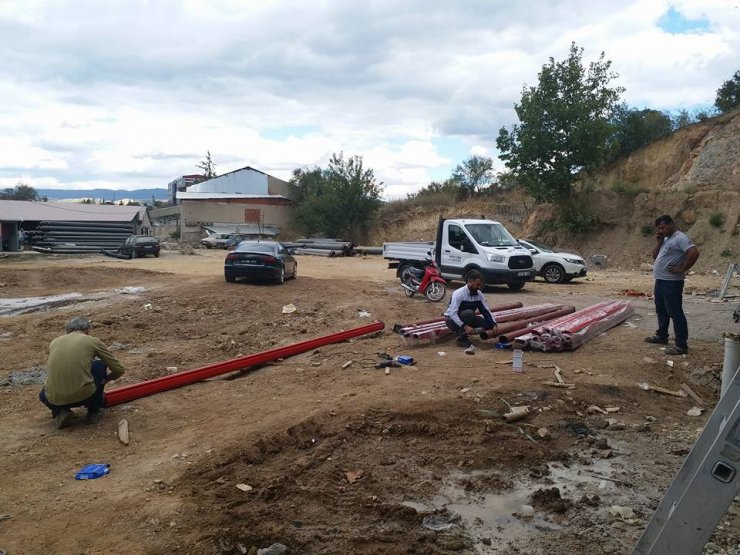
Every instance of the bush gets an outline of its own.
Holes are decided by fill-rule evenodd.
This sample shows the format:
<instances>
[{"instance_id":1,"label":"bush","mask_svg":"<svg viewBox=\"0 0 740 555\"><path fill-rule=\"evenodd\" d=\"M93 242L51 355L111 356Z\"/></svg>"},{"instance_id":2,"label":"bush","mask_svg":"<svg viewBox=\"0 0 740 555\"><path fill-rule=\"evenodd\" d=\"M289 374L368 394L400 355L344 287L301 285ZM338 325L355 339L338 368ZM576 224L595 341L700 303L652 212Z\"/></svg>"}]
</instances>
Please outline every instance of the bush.
<instances>
[{"instance_id":1,"label":"bush","mask_svg":"<svg viewBox=\"0 0 740 555\"><path fill-rule=\"evenodd\" d=\"M626 195L631 198L633 198L645 191L645 189L636 184L629 183L625 183L621 181L616 181L610 186L611 190L618 194Z\"/></svg>"},{"instance_id":2,"label":"bush","mask_svg":"<svg viewBox=\"0 0 740 555\"><path fill-rule=\"evenodd\" d=\"M725 219L723 214L719 212L715 212L710 215L709 220L710 225L716 228L721 228L724 223Z\"/></svg>"},{"instance_id":3,"label":"bush","mask_svg":"<svg viewBox=\"0 0 740 555\"><path fill-rule=\"evenodd\" d=\"M568 202L561 206L558 221L560 229L576 234L594 230L598 227L599 221L592 208L593 205L590 191L584 191L571 194Z\"/></svg>"},{"instance_id":4,"label":"bush","mask_svg":"<svg viewBox=\"0 0 740 555\"><path fill-rule=\"evenodd\" d=\"M653 225L649 224L644 224L641 228L641 232L642 236L646 237L651 235L654 233L654 229Z\"/></svg>"},{"instance_id":5,"label":"bush","mask_svg":"<svg viewBox=\"0 0 740 555\"><path fill-rule=\"evenodd\" d=\"M733 255L732 256L732 251L728 249L724 249L720 254L721 257L727 258L731 258Z\"/></svg>"}]
</instances>

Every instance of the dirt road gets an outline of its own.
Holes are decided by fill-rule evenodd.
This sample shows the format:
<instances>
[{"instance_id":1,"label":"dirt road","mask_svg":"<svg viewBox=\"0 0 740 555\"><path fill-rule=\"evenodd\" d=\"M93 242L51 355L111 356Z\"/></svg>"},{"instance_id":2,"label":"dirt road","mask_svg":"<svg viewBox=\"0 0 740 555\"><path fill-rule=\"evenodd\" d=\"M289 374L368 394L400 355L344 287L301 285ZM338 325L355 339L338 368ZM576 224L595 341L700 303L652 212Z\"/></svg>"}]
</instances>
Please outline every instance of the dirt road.
<instances>
[{"instance_id":1,"label":"dirt road","mask_svg":"<svg viewBox=\"0 0 740 555\"><path fill-rule=\"evenodd\" d=\"M721 276L692 276L687 284L686 306L692 334L690 355L674 358L672 368L658 348L641 342L655 325L651 301L635 297L636 316L571 353L525 353L525 374L511 373L509 353L481 344L473 357L450 344L408 345L390 331L392 324L436 317L444 306L405 296L381 259L299 258L299 278L281 286L223 282L223 252L197 251L192 257L165 250L162 257L124 261L97 257L52 259L32 256L0 260L0 300L80 293L45 309L0 318L0 431L0 547L9 554L124 553L252 553L279 541L293 553L626 553L634 543L709 414L687 416L694 401L640 390L635 384L646 381L675 391L685 382L712 407L716 400L722 357L721 332L732 329L731 306L704 294L718 288ZM387 324L383 334L327 347L233 376L215 379L112 408L100 423L57 431L38 398L39 382L48 344L72 315L85 314L94 322L93 333L112 346L128 371L116 386L167 374L167 368L189 369L367 323L360 310ZM551 300L583 307L628 289L649 294L652 282L648 273L600 272L587 281L555 286L537 282L516 293L504 288L489 288L488 301L519 300L526 304ZM712 540L718 552L730 552L738 544L740 526L734 506ZM379 351L415 356L417 365L385 373L373 368ZM73 475L83 464L110 463L111 474L98 480L76 481ZM529 404L534 413L521 423L507 424L500 418L508 405ZM552 377L554 363L577 388L566 390L541 385ZM117 440L117 423L127 418L133 441L126 447ZM614 505L633 509L633 517L613 517ZM534 517L516 516L524 504L534 507ZM283 305L295 304L295 313L281 314ZM619 408L608 416L592 408Z\"/></svg>"}]
</instances>

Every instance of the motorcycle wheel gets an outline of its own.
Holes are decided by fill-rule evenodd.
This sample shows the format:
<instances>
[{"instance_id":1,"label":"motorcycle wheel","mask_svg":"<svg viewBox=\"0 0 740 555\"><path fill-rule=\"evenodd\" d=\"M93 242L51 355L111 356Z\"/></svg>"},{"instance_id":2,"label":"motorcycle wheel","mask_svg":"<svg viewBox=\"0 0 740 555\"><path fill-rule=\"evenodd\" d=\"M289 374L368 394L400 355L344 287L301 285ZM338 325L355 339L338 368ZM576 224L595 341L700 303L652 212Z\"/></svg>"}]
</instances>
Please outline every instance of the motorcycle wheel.
<instances>
[{"instance_id":1,"label":"motorcycle wheel","mask_svg":"<svg viewBox=\"0 0 740 555\"><path fill-rule=\"evenodd\" d=\"M445 297L446 293L446 287L442 282L432 281L428 286L425 291L425 295L428 300L432 302L439 302Z\"/></svg>"},{"instance_id":2,"label":"motorcycle wheel","mask_svg":"<svg viewBox=\"0 0 740 555\"><path fill-rule=\"evenodd\" d=\"M406 287L402 287L402 288L407 297L412 297L415 295L415 291L410 290ZM413 287L413 283L409 276L408 278L401 280L403 284L409 287Z\"/></svg>"}]
</instances>

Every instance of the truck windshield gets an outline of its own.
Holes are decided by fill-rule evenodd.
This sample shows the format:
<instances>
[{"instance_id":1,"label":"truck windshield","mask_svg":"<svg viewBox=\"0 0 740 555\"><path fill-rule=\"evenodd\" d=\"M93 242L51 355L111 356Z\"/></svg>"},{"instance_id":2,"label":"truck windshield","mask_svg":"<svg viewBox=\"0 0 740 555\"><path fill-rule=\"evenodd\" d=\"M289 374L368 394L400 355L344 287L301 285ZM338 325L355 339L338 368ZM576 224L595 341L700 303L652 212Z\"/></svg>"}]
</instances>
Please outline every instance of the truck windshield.
<instances>
[{"instance_id":1,"label":"truck windshield","mask_svg":"<svg viewBox=\"0 0 740 555\"><path fill-rule=\"evenodd\" d=\"M482 223L478 224L468 224L464 226L477 243L483 246L495 247L502 246L515 246L519 245L516 241L501 224L493 223Z\"/></svg>"}]
</instances>

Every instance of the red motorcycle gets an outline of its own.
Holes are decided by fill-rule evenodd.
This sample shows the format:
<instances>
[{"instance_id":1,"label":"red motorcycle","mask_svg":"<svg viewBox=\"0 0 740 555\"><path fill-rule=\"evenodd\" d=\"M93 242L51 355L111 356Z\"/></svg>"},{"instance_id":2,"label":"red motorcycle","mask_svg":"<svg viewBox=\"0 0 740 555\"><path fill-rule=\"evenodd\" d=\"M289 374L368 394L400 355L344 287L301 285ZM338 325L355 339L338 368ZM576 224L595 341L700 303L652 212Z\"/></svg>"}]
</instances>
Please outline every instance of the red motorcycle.
<instances>
[{"instance_id":1,"label":"red motorcycle","mask_svg":"<svg viewBox=\"0 0 740 555\"><path fill-rule=\"evenodd\" d=\"M417 293L422 294L431 302L438 302L444 298L446 294L446 281L442 278L437 264L432 260L427 263L425 269L421 269L410 266L403 269L400 276L402 288L407 296L412 297Z\"/></svg>"}]
</instances>

